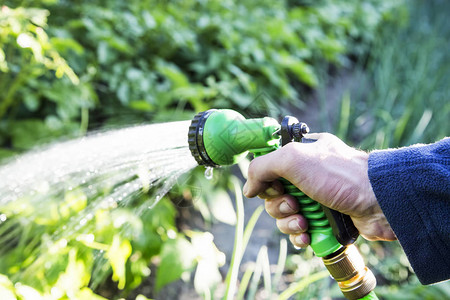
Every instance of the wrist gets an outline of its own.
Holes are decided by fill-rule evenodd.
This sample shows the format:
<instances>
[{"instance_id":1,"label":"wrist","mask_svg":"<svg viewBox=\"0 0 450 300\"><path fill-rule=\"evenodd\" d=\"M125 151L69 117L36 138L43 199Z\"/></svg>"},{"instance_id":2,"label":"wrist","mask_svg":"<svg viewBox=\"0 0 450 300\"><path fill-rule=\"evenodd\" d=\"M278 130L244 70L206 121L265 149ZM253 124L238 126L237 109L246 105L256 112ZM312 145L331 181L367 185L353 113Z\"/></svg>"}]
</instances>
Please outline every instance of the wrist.
<instances>
[{"instance_id":1,"label":"wrist","mask_svg":"<svg viewBox=\"0 0 450 300\"><path fill-rule=\"evenodd\" d=\"M352 218L354 224L362 236L369 240L396 240L396 237L385 216L379 204L369 179L368 170L369 166L368 162L369 158L369 154L362 151L357 151L359 152L356 158L361 167L362 172L359 177L361 180L360 185L362 188L360 195L360 199L358 199L360 206L358 210L359 214L355 214Z\"/></svg>"}]
</instances>

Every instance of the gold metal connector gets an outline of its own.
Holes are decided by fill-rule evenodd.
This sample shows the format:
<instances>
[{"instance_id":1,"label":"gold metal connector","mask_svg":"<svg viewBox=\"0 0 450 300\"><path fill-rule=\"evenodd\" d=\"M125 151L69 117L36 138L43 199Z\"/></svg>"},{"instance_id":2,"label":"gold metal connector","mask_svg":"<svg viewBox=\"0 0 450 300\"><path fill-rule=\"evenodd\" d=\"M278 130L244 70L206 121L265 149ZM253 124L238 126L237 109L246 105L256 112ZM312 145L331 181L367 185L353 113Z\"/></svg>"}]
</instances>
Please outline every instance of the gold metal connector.
<instances>
[{"instance_id":1,"label":"gold metal connector","mask_svg":"<svg viewBox=\"0 0 450 300\"><path fill-rule=\"evenodd\" d=\"M355 299L359 299L370 293L376 287L376 279L372 272L366 267L362 257L355 245L349 245L336 252L329 256L323 258L324 263L327 268L334 279L337 281L340 288L345 297L351 300Z\"/></svg>"}]
</instances>

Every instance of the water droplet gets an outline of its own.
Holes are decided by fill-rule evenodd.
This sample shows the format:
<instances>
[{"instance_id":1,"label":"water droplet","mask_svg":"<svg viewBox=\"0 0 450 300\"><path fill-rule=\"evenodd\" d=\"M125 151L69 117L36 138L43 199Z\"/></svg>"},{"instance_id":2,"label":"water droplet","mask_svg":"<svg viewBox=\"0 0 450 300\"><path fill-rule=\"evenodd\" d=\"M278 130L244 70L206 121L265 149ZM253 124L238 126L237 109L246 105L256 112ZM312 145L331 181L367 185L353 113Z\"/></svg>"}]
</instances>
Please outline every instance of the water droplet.
<instances>
[{"instance_id":1,"label":"water droplet","mask_svg":"<svg viewBox=\"0 0 450 300\"><path fill-rule=\"evenodd\" d=\"M7 217L5 214L0 214L0 223L6 221Z\"/></svg>"},{"instance_id":2,"label":"water droplet","mask_svg":"<svg viewBox=\"0 0 450 300\"><path fill-rule=\"evenodd\" d=\"M205 174L204 172L205 177L207 180L211 180L213 177L213 170L215 170L211 167L206 167Z\"/></svg>"},{"instance_id":3,"label":"water droplet","mask_svg":"<svg viewBox=\"0 0 450 300\"><path fill-rule=\"evenodd\" d=\"M170 228L167 232L167 235L169 239L175 239L177 235L175 231L171 229Z\"/></svg>"},{"instance_id":4,"label":"water droplet","mask_svg":"<svg viewBox=\"0 0 450 300\"><path fill-rule=\"evenodd\" d=\"M60 248L63 248L67 246L67 241L66 239L63 239L59 240L58 244Z\"/></svg>"},{"instance_id":5,"label":"water droplet","mask_svg":"<svg viewBox=\"0 0 450 300\"><path fill-rule=\"evenodd\" d=\"M84 240L89 243L92 243L95 239L95 238L94 234L87 234L86 236L85 234Z\"/></svg>"},{"instance_id":6,"label":"water droplet","mask_svg":"<svg viewBox=\"0 0 450 300\"><path fill-rule=\"evenodd\" d=\"M58 299L62 297L63 296L63 292L59 289L57 287L53 287L51 290L51 295L56 299Z\"/></svg>"}]
</instances>

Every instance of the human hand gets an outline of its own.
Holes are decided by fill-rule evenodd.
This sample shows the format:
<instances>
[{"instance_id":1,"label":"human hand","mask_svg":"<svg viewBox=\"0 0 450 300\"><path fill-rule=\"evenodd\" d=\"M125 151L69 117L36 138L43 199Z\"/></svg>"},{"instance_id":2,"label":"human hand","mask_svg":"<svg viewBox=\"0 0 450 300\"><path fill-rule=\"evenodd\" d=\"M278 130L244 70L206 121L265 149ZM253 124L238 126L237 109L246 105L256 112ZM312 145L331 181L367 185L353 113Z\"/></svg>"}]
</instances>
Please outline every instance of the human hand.
<instances>
[{"instance_id":1,"label":"human hand","mask_svg":"<svg viewBox=\"0 0 450 300\"><path fill-rule=\"evenodd\" d=\"M251 162L248 172L248 179L243 189L245 197L253 197L258 196L265 200L266 211L273 217L277 219L277 226L282 232L290 235L291 242L298 247L306 247L310 242L310 235L306 233L308 224L306 219L298 213L299 209L299 204L293 196L284 194L282 184L276 179L283 177L296 186L312 199L330 208L349 215L362 236L369 240L395 240L396 238L377 201L368 177L368 154L348 146L334 135L326 133L308 135L309 138L318 140L313 143L291 143L273 152L255 159Z\"/></svg>"}]
</instances>

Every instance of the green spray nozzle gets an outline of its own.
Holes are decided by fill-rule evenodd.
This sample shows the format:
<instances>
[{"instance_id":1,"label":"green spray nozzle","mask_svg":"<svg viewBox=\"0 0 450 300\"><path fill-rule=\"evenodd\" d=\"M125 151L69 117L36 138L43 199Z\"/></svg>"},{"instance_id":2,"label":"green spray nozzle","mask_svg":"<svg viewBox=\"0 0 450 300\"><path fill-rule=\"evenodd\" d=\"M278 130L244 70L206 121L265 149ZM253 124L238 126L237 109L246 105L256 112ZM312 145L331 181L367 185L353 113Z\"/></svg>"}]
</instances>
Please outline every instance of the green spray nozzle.
<instances>
[{"instance_id":1,"label":"green spray nozzle","mask_svg":"<svg viewBox=\"0 0 450 300\"><path fill-rule=\"evenodd\" d=\"M278 147L280 136L276 133L280 130L280 125L275 119L268 117L251 119L247 119L239 113L235 111L227 109L218 110L212 109L207 111L197 114L192 121L189 131L189 146L193 155L199 164L214 167L235 164L247 155L249 151L256 152L260 149Z\"/></svg>"},{"instance_id":2,"label":"green spray nozzle","mask_svg":"<svg viewBox=\"0 0 450 300\"><path fill-rule=\"evenodd\" d=\"M195 115L189 128L188 141L191 152L198 164L213 167L236 164L250 152L257 156L269 153L290 142L311 142L315 140L306 140L302 136L309 131L308 127L293 117L288 116L284 117L280 125L275 119L267 117L251 119L247 119L236 111L225 109L218 110L212 109ZM284 186L285 192L295 197L300 205L300 213L307 218L309 225L308 231L311 236L311 246L317 256L322 258L331 275L338 281L341 290L348 299L360 299L370 294L376 284L375 277L365 266L357 250L351 246L359 234L349 216L322 206L310 198L285 179L281 178L280 180Z\"/></svg>"}]
</instances>

